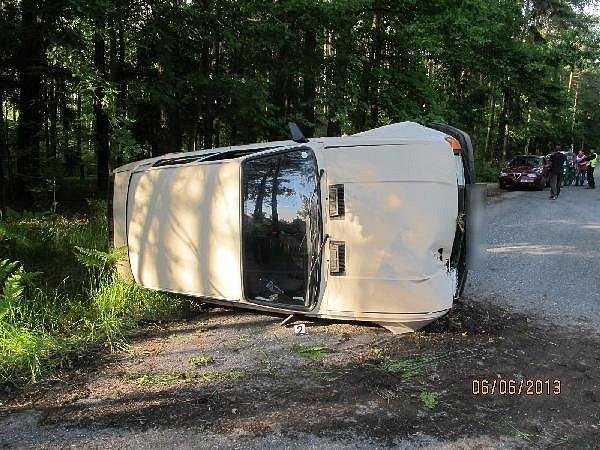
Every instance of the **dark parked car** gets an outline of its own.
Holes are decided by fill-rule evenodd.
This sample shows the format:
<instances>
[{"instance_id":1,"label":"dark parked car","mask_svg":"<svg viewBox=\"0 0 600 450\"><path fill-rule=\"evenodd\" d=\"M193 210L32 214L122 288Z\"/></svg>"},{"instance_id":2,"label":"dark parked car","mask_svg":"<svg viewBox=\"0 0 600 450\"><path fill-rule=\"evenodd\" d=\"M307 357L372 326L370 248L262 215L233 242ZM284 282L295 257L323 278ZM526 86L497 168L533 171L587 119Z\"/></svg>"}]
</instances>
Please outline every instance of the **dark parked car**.
<instances>
[{"instance_id":1,"label":"dark parked car","mask_svg":"<svg viewBox=\"0 0 600 450\"><path fill-rule=\"evenodd\" d=\"M546 167L547 162L546 157L530 155L520 155L514 157L502 170L499 177L499 184L500 188L505 189L511 187L534 187L540 190L546 188L548 177L549 167Z\"/></svg>"}]
</instances>

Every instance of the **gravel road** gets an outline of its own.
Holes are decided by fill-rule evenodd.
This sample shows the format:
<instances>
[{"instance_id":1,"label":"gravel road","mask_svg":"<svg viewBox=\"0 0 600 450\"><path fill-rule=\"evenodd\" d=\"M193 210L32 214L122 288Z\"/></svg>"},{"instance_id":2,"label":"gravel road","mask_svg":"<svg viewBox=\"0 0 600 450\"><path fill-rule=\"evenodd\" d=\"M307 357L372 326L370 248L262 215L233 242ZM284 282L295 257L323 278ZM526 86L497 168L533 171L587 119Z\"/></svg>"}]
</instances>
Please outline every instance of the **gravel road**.
<instances>
[{"instance_id":1,"label":"gravel road","mask_svg":"<svg viewBox=\"0 0 600 450\"><path fill-rule=\"evenodd\" d=\"M557 201L548 200L549 191L515 191L502 194L498 200L492 199L487 208L487 244L486 258L480 266L470 272L466 295L473 298L487 297L498 303L529 314L534 318L558 324L587 328L597 331L600 327L600 190L589 190L579 187L570 186L563 189Z\"/></svg>"}]
</instances>

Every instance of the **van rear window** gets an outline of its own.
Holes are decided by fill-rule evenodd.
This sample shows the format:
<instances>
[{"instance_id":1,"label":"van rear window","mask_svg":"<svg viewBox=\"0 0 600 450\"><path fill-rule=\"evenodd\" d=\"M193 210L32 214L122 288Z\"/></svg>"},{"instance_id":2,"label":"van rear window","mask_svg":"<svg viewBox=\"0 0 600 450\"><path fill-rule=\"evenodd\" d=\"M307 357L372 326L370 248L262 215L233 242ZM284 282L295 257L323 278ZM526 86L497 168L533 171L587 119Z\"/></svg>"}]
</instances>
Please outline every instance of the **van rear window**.
<instances>
[{"instance_id":1,"label":"van rear window","mask_svg":"<svg viewBox=\"0 0 600 450\"><path fill-rule=\"evenodd\" d=\"M208 153L210 154L194 155L188 155L171 158L162 159L154 163L152 167L161 167L175 165L185 164L205 159L208 156L214 155L214 153Z\"/></svg>"},{"instance_id":2,"label":"van rear window","mask_svg":"<svg viewBox=\"0 0 600 450\"><path fill-rule=\"evenodd\" d=\"M216 153L205 159L202 161L212 161L233 159L268 150L276 149L282 146L272 146L270 147L265 147L249 149L237 150L228 151Z\"/></svg>"}]
</instances>

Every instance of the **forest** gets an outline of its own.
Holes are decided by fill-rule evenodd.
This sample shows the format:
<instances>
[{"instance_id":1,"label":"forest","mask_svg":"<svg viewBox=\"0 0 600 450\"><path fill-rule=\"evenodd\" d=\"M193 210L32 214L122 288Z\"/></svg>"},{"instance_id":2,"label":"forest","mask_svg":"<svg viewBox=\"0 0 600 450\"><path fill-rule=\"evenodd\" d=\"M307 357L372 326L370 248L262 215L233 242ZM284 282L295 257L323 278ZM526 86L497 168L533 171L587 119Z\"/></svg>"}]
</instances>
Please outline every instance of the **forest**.
<instances>
[{"instance_id":1,"label":"forest","mask_svg":"<svg viewBox=\"0 0 600 450\"><path fill-rule=\"evenodd\" d=\"M105 193L111 167L152 155L276 139L287 136L286 122L297 121L308 137L347 134L402 120L447 122L469 132L474 139L481 179L495 175L490 169L516 153L545 153L553 146L589 148L600 144L600 107L599 35L597 17L587 14L591 2L578 0L438 0L424 3L416 0L219 0L151 1L1 0L0 5L0 209L56 209L56 193L68 200L70 193Z\"/></svg>"},{"instance_id":2,"label":"forest","mask_svg":"<svg viewBox=\"0 0 600 450\"><path fill-rule=\"evenodd\" d=\"M472 135L479 180L494 181L499 165L513 154L545 154L553 147L588 149L600 146L600 32L593 2L582 0L303 0L0 0L0 391L35 382L74 365L94 348L119 348L128 332L141 322L182 316L195 306L183 299L144 290L116 277L114 269L122 254L108 249L106 200L111 169L130 161L167 153L287 138L287 122L297 122L306 136L340 136L399 121L447 122Z\"/></svg>"}]
</instances>

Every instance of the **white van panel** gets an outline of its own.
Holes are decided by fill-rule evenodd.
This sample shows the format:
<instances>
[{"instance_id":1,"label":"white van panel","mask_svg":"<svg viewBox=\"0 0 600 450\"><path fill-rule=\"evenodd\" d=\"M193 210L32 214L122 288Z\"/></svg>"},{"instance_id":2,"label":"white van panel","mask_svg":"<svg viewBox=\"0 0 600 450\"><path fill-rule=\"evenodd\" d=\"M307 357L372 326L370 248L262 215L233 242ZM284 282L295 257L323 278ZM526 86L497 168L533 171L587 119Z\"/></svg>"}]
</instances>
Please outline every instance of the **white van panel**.
<instances>
[{"instance_id":1,"label":"white van panel","mask_svg":"<svg viewBox=\"0 0 600 450\"><path fill-rule=\"evenodd\" d=\"M127 220L128 248L131 267L135 280L144 287L198 296L204 296L235 301L242 298L241 267L240 192L240 166L237 160L210 164L154 168L132 174L127 202Z\"/></svg>"}]
</instances>

